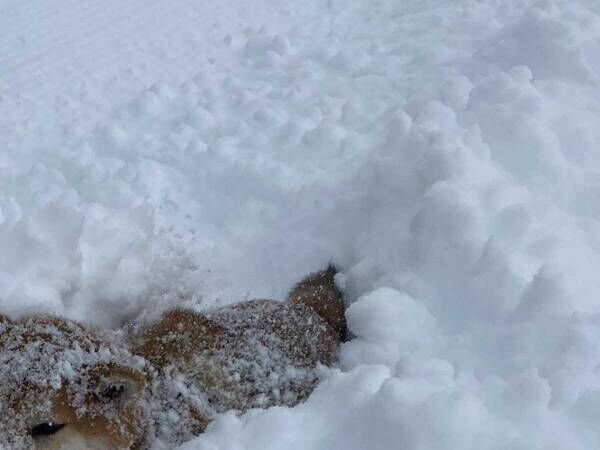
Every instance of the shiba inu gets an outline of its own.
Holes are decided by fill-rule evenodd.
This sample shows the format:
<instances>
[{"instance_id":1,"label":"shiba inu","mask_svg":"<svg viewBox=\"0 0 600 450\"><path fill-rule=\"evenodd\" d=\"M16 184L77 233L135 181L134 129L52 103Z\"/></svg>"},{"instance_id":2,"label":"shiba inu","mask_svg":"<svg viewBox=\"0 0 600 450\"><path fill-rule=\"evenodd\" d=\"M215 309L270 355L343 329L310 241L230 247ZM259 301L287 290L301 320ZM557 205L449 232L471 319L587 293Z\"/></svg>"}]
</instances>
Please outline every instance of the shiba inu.
<instances>
[{"instance_id":1,"label":"shiba inu","mask_svg":"<svg viewBox=\"0 0 600 450\"><path fill-rule=\"evenodd\" d=\"M230 410L243 412L251 408L284 405L292 406L304 400L313 390L317 382L316 369L319 364L329 365L335 362L340 343L346 336L343 296L334 283L335 268L329 268L311 275L296 285L284 302L269 300L253 300L200 313L181 309L169 310L158 321L131 333L96 329L67 319L45 316L31 317L15 321L0 315L0 411L3 417L0 426L0 449L147 449L156 439L172 447L203 432L215 415Z\"/></svg>"}]
</instances>

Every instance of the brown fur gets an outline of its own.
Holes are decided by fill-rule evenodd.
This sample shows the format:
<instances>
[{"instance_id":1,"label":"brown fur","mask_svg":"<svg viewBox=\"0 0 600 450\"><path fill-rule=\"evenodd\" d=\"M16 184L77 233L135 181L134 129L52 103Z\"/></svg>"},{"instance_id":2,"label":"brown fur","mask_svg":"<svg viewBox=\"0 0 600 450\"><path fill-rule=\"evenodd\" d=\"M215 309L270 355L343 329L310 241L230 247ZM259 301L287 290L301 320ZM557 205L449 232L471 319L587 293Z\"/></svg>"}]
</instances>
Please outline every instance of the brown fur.
<instances>
[{"instance_id":1,"label":"brown fur","mask_svg":"<svg viewBox=\"0 0 600 450\"><path fill-rule=\"evenodd\" d=\"M70 320L49 316L38 316L10 322L0 335L0 355L3 359L0 384L0 411L5 419L0 422L0 444L12 449L38 448L43 449L61 448L62 443L69 442L71 446L66 448L86 448L85 443L93 442L106 448L119 449L133 448L135 442L143 431L143 417L138 410L138 398L146 383L144 374L134 368L125 366L131 355L101 333ZM77 357L71 360L75 365L70 367L76 371L72 380L62 380L61 369L68 375L69 370L59 363L70 359L64 355L75 354L85 358L98 352L107 352L116 363L104 362L107 357L96 359L88 357L89 363L77 364ZM62 428L53 436L37 436L34 441L30 435L37 426L50 423L61 424Z\"/></svg>"},{"instance_id":2,"label":"brown fur","mask_svg":"<svg viewBox=\"0 0 600 450\"><path fill-rule=\"evenodd\" d=\"M325 270L311 274L296 285L289 294L288 298L290 302L304 304L310 307L333 329L338 333L339 337L342 342L347 339L347 326L345 316L345 305L342 292L338 288L335 283L335 276L337 271L333 265L329 265Z\"/></svg>"},{"instance_id":3,"label":"brown fur","mask_svg":"<svg viewBox=\"0 0 600 450\"><path fill-rule=\"evenodd\" d=\"M136 440L140 439L139 432L143 429L138 416L131 405L124 408L120 413L120 417L123 428L117 427L113 421L109 418L101 415L79 415L73 406L65 389L62 389L55 398L53 403L52 416L53 420L57 423L68 425L66 430L78 434L87 442L104 441L107 448L118 449L131 449L135 444ZM135 381L139 379L139 374L134 376ZM88 403L94 401L93 399L87 399ZM107 366L102 369L108 369ZM145 384L144 380L141 386Z\"/></svg>"},{"instance_id":4,"label":"brown fur","mask_svg":"<svg viewBox=\"0 0 600 450\"><path fill-rule=\"evenodd\" d=\"M169 311L157 322L150 326L134 339L134 353L141 355L157 366L162 367L166 366L170 361L178 359L189 359L197 349L187 345L181 338L184 333L189 333L189 339L203 348L211 344L217 335L223 332L222 327L203 316L188 310L175 309Z\"/></svg>"},{"instance_id":5,"label":"brown fur","mask_svg":"<svg viewBox=\"0 0 600 450\"><path fill-rule=\"evenodd\" d=\"M319 364L332 364L336 360L340 342L346 335L343 297L334 283L335 268L329 267L299 282L291 292L287 301L255 300L200 313L178 309L167 312L160 320L130 337L127 343L120 341L125 353L118 361L79 367L75 381L64 380L61 388L50 390L21 382L19 394L7 390L2 413L29 419L13 421L13 427L23 427L22 431L8 430L18 437L23 434L23 442L30 440L26 435L37 422L50 421L64 426L55 435L34 439L35 448L46 449L58 448L66 441L73 448L85 448L85 443L92 443L106 449L145 449L156 432L153 421L161 425L160 414L175 408L184 423L180 429L167 431L166 439L174 443L182 442L202 432L214 415L232 409L242 412L250 408L297 404L308 396L318 381L313 369ZM0 324L7 329L0 336L0 353L19 354L41 345L59 353L65 347L82 350L94 356L98 349L117 344L106 334L63 319L45 316L14 322L0 316ZM188 386L191 396L167 395L175 386L170 382L182 378ZM37 416L30 411L45 398L50 403L47 412ZM128 351L145 359L146 368L141 370L127 357ZM77 401L77 391L70 383L80 383L85 394Z\"/></svg>"}]
</instances>

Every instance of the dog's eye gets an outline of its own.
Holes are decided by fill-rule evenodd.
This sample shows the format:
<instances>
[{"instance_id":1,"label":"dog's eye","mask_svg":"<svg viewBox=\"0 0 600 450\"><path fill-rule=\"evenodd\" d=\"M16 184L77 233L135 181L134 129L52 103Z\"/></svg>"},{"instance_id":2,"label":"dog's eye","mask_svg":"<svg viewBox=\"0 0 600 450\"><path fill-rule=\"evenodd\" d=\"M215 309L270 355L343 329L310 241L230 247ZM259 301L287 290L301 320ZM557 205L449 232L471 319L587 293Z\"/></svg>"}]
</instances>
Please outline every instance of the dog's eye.
<instances>
[{"instance_id":1,"label":"dog's eye","mask_svg":"<svg viewBox=\"0 0 600 450\"><path fill-rule=\"evenodd\" d=\"M58 424L51 422L47 422L45 423L41 423L33 427L30 431L31 436L34 438L54 435L56 433L66 425L62 424Z\"/></svg>"},{"instance_id":2,"label":"dog's eye","mask_svg":"<svg viewBox=\"0 0 600 450\"><path fill-rule=\"evenodd\" d=\"M126 390L126 385L118 383L110 383L102 387L100 394L101 397L106 400L114 400L118 399L124 395Z\"/></svg>"}]
</instances>

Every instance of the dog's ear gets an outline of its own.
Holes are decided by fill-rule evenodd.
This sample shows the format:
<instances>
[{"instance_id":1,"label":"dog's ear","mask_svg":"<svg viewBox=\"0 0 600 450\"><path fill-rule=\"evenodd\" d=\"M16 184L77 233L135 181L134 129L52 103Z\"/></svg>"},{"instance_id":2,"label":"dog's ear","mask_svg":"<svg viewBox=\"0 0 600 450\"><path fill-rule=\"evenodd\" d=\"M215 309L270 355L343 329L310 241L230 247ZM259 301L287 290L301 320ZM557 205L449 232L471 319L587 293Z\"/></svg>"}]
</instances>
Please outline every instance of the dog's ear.
<instances>
[{"instance_id":1,"label":"dog's ear","mask_svg":"<svg viewBox=\"0 0 600 450\"><path fill-rule=\"evenodd\" d=\"M346 341L348 336L347 326L345 316L345 305L344 294L337 286L335 282L335 277L337 273L337 268L331 264L328 267L320 271L309 275L294 286L292 290L288 295L288 301L292 303L303 304L310 308L319 315L321 319L329 325L339 336L341 342Z\"/></svg>"},{"instance_id":2,"label":"dog's ear","mask_svg":"<svg viewBox=\"0 0 600 450\"><path fill-rule=\"evenodd\" d=\"M159 321L142 330L138 335L132 338L131 347L134 354L141 356L156 366L164 367L176 360L189 360L195 353L211 347L225 331L222 325L200 313L194 311L176 308L165 313Z\"/></svg>"},{"instance_id":3,"label":"dog's ear","mask_svg":"<svg viewBox=\"0 0 600 450\"><path fill-rule=\"evenodd\" d=\"M106 403L111 403L118 407L123 407L128 405L135 401L141 394L146 385L146 380L144 374L138 371L125 367L113 365L104 365L95 367L91 372L90 383L91 388L88 397L95 402Z\"/></svg>"}]
</instances>

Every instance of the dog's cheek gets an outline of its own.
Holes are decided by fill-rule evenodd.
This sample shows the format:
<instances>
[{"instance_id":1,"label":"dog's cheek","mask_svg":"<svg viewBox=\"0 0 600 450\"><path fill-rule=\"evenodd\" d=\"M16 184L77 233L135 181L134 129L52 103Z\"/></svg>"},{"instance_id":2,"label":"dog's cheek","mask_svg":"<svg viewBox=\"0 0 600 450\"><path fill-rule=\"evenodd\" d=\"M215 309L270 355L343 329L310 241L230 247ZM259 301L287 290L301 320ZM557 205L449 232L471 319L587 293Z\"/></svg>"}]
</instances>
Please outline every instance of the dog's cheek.
<instances>
[{"instance_id":1,"label":"dog's cheek","mask_svg":"<svg viewBox=\"0 0 600 450\"><path fill-rule=\"evenodd\" d=\"M139 439L142 432L141 419L134 414L132 410L120 411L118 418L109 419L101 416L92 417L78 416L68 402L64 398L58 401L54 412L58 422L68 424L56 436L56 446L52 445L44 448L49 450L54 449L86 449L103 450L126 449L131 447L135 441Z\"/></svg>"}]
</instances>

